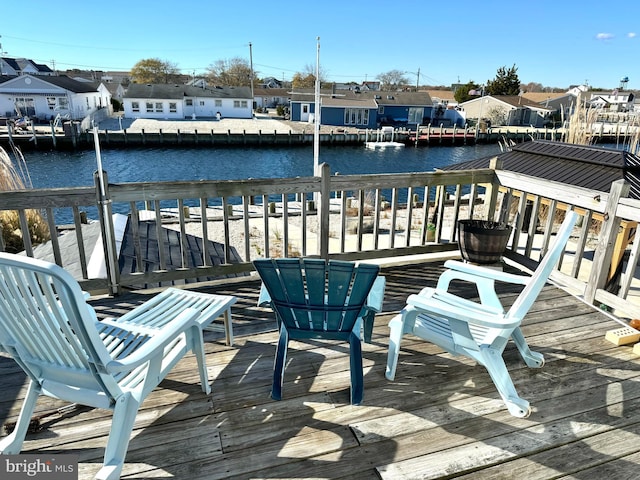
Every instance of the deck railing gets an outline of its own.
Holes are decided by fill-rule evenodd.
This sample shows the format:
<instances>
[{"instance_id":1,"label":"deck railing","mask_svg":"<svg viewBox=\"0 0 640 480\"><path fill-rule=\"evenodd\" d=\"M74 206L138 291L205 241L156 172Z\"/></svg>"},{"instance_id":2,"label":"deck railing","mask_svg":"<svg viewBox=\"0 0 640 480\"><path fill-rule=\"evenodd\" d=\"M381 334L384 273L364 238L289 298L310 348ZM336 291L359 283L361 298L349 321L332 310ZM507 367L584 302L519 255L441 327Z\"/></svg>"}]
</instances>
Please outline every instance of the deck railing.
<instances>
[{"instance_id":1,"label":"deck railing","mask_svg":"<svg viewBox=\"0 0 640 480\"><path fill-rule=\"evenodd\" d=\"M357 260L449 252L454 256L458 250L456 226L458 219L477 218L509 221L515 228L505 257L532 269L547 249L566 209L578 211L581 219L553 278L574 290L588 302L602 304L631 316L636 306L626 300L637 293L635 273L640 242L634 235L640 216L640 202L626 198L629 186L623 182L615 183L610 193L597 192L503 171L494 163L490 169L369 175L336 175L324 164L319 176L295 178L108 184L102 196L98 187L86 187L0 192L0 210L16 210L19 214L25 254L35 255L28 234L27 210L39 210L46 219L51 231L58 233L45 248L50 259L75 273L84 289L117 294L121 289L136 286L153 286L248 274L252 269L252 259L268 256L315 256ZM114 212L129 218L127 236L129 259L123 263ZM95 241L82 221L86 211L98 219L101 242ZM63 226L57 218L72 218L72 226ZM102 273L95 274L94 263L101 267Z\"/></svg>"}]
</instances>

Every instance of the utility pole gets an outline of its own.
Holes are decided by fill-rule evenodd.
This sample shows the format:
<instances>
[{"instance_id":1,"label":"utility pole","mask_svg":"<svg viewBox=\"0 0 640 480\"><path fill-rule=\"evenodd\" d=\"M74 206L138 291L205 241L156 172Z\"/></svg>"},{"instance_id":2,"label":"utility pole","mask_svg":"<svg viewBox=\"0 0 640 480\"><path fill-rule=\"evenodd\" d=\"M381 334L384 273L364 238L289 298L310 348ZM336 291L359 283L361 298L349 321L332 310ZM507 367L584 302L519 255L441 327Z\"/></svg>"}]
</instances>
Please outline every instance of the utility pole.
<instances>
[{"instance_id":1,"label":"utility pole","mask_svg":"<svg viewBox=\"0 0 640 480\"><path fill-rule=\"evenodd\" d=\"M2 45L0 42L0 75L2 75L4 74L3 69L3 65L4 61L2 57L8 53L4 51L2 47ZM1 39L1 34L0 37Z\"/></svg>"},{"instance_id":2,"label":"utility pole","mask_svg":"<svg viewBox=\"0 0 640 480\"><path fill-rule=\"evenodd\" d=\"M418 68L417 73L416 88L416 92L418 91L419 87L420 68Z\"/></svg>"},{"instance_id":3,"label":"utility pole","mask_svg":"<svg viewBox=\"0 0 640 480\"><path fill-rule=\"evenodd\" d=\"M252 118L253 116L254 94L254 83L253 79L254 75L253 69L252 54L252 44L253 43L249 42L250 58L250 74L251 96L251 106Z\"/></svg>"}]
</instances>

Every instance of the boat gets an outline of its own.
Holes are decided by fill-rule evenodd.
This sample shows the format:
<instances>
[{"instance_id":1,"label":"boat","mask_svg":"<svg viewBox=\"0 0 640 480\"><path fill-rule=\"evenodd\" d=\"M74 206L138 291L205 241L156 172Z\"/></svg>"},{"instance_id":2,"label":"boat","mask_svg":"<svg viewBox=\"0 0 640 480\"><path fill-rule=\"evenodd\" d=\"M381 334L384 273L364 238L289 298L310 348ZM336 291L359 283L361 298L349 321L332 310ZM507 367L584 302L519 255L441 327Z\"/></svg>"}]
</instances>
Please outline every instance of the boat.
<instances>
[{"instance_id":1,"label":"boat","mask_svg":"<svg viewBox=\"0 0 640 480\"><path fill-rule=\"evenodd\" d=\"M365 147L370 149L387 148L398 148L405 147L404 143L394 141L394 127L383 127L377 131L376 136L376 141L368 142L370 141L365 142ZM385 140L390 132L390 140Z\"/></svg>"}]
</instances>

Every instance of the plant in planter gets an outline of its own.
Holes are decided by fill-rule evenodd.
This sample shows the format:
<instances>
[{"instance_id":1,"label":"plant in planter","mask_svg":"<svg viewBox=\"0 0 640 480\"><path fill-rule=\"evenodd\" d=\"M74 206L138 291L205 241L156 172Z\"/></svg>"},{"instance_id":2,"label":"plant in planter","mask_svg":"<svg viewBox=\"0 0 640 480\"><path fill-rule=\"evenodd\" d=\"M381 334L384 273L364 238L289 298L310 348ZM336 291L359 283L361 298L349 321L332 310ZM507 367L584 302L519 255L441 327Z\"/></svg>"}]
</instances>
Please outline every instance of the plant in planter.
<instances>
[{"instance_id":1,"label":"plant in planter","mask_svg":"<svg viewBox=\"0 0 640 480\"><path fill-rule=\"evenodd\" d=\"M426 237L426 241L429 242L434 242L435 240L436 228L435 224L431 223L427 223Z\"/></svg>"},{"instance_id":2,"label":"plant in planter","mask_svg":"<svg viewBox=\"0 0 640 480\"><path fill-rule=\"evenodd\" d=\"M505 250L513 227L503 222L497 222L485 220L470 219L458 221L458 240L462 257L466 261L479 264L489 264L496 263L500 261Z\"/></svg>"}]
</instances>

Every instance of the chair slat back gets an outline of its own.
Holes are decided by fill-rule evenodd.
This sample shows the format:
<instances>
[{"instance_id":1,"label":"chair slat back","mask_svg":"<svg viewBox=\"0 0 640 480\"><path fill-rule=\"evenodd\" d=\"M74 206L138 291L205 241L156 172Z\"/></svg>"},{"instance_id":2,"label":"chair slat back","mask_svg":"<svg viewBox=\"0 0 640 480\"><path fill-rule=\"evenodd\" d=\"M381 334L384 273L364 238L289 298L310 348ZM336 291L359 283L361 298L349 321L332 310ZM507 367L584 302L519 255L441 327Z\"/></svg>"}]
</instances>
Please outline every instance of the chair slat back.
<instances>
[{"instance_id":1,"label":"chair slat back","mask_svg":"<svg viewBox=\"0 0 640 480\"><path fill-rule=\"evenodd\" d=\"M0 344L10 353L32 379L38 383L48 380L81 387L102 389L101 385L94 372L111 359L100 341L95 325L96 313L87 305L77 282L60 267L30 258L0 253Z\"/></svg>"},{"instance_id":2,"label":"chair slat back","mask_svg":"<svg viewBox=\"0 0 640 480\"><path fill-rule=\"evenodd\" d=\"M379 266L332 260L326 262L321 259L264 259L253 261L271 298L271 303L279 319L288 328L329 332L347 332L352 330L365 304L368 295L379 273Z\"/></svg>"},{"instance_id":3,"label":"chair slat back","mask_svg":"<svg viewBox=\"0 0 640 480\"><path fill-rule=\"evenodd\" d=\"M544 286L564 251L572 230L578 218L578 214L573 211L568 211L562 224L556 235L556 237L552 246L537 267L529 282L521 292L506 314L506 318L522 320L533 304Z\"/></svg>"}]
</instances>

